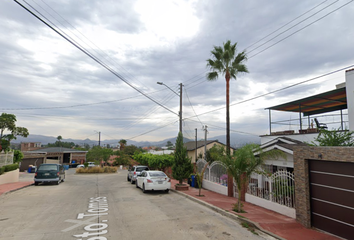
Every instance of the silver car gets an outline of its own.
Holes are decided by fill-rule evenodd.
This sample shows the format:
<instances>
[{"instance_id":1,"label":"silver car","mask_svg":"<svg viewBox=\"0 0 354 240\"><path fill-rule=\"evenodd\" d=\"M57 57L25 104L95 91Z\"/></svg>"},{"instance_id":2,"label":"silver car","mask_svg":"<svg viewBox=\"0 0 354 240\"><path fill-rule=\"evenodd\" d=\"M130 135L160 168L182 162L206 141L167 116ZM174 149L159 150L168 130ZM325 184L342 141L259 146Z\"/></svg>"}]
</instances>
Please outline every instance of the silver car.
<instances>
[{"instance_id":1,"label":"silver car","mask_svg":"<svg viewBox=\"0 0 354 240\"><path fill-rule=\"evenodd\" d=\"M150 170L149 169L148 166L138 165L139 166L134 166L128 170L127 181L130 181L132 185L133 184L134 184L136 180L137 176L140 176L141 172L145 170L146 171Z\"/></svg>"}]
</instances>

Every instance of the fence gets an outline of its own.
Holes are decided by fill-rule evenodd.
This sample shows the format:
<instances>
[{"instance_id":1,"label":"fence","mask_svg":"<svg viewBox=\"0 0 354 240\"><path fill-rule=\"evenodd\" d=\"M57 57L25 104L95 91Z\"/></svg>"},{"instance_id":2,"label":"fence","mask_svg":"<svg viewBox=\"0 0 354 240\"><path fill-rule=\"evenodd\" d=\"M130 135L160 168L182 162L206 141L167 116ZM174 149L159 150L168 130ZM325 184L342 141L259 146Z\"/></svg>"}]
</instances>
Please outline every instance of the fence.
<instances>
[{"instance_id":1,"label":"fence","mask_svg":"<svg viewBox=\"0 0 354 240\"><path fill-rule=\"evenodd\" d=\"M4 166L5 165L13 164L13 162L14 152L10 152L4 153L6 152L0 152L0 167Z\"/></svg>"},{"instance_id":2,"label":"fence","mask_svg":"<svg viewBox=\"0 0 354 240\"><path fill-rule=\"evenodd\" d=\"M272 210L286 215L295 218L295 187L294 174L283 170L282 170L275 173L268 177L268 176L257 174L252 174L249 181L246 197L246 201ZM258 198L254 198L254 196Z\"/></svg>"},{"instance_id":3,"label":"fence","mask_svg":"<svg viewBox=\"0 0 354 240\"><path fill-rule=\"evenodd\" d=\"M225 166L220 162L213 162L212 164L206 167L203 180L202 187L211 191L212 191L225 195L227 195L227 172ZM201 159L199 159L196 164L197 168L197 172L200 173L204 168L206 164L208 164L205 160Z\"/></svg>"}]
</instances>

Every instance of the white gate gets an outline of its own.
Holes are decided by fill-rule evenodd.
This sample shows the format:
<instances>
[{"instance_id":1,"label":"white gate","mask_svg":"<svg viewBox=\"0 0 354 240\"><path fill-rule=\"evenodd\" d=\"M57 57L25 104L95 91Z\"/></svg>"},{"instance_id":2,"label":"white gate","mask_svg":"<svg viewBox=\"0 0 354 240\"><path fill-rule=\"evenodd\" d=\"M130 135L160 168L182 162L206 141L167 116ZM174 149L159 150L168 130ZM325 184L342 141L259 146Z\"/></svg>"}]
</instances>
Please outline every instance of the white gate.
<instances>
[{"instance_id":1,"label":"white gate","mask_svg":"<svg viewBox=\"0 0 354 240\"><path fill-rule=\"evenodd\" d=\"M268 177L268 176L257 174L252 174L249 181L246 197L246 201L272 210L295 218L295 195L294 174L283 170L282 170L275 173Z\"/></svg>"}]
</instances>

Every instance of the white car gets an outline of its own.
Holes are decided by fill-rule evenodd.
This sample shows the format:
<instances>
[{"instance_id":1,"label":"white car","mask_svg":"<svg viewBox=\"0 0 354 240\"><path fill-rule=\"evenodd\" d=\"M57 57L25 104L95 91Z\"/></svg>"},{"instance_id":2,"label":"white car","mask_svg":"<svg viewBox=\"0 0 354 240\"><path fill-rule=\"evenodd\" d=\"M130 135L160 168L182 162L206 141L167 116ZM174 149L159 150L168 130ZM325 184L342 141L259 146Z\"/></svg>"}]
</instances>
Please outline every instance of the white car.
<instances>
[{"instance_id":1,"label":"white car","mask_svg":"<svg viewBox=\"0 0 354 240\"><path fill-rule=\"evenodd\" d=\"M168 193L171 187L171 180L164 172L160 171L142 171L140 177L139 175L136 179L136 186L137 188L141 188L144 194L145 192L149 190L154 191L161 190L159 191L164 191Z\"/></svg>"},{"instance_id":2,"label":"white car","mask_svg":"<svg viewBox=\"0 0 354 240\"><path fill-rule=\"evenodd\" d=\"M88 162L88 167L94 167L99 166L94 164L96 163L92 162ZM79 166L78 164L76 168L84 168L85 167L84 164L80 164Z\"/></svg>"}]
</instances>

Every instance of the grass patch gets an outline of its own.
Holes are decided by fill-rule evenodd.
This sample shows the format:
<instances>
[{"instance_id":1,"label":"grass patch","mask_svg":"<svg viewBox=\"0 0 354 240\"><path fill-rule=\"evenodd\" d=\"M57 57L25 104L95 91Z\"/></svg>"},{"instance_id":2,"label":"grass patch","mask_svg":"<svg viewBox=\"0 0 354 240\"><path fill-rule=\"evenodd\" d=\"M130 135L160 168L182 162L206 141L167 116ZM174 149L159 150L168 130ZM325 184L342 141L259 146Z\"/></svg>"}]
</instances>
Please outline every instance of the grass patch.
<instances>
[{"instance_id":1,"label":"grass patch","mask_svg":"<svg viewBox=\"0 0 354 240\"><path fill-rule=\"evenodd\" d=\"M256 230L254 226L250 225L246 222L243 222L241 223L242 227L246 228L251 232L256 235L260 235L254 230Z\"/></svg>"},{"instance_id":2,"label":"grass patch","mask_svg":"<svg viewBox=\"0 0 354 240\"><path fill-rule=\"evenodd\" d=\"M118 168L116 167L105 166L103 167L94 167L84 168L80 168L76 169L76 173L116 173Z\"/></svg>"},{"instance_id":3,"label":"grass patch","mask_svg":"<svg viewBox=\"0 0 354 240\"><path fill-rule=\"evenodd\" d=\"M235 212L240 213L247 213L247 212L243 210L243 203L241 203L241 211L238 211L238 205L236 202L234 205L233 203L233 208L231 209Z\"/></svg>"}]
</instances>

